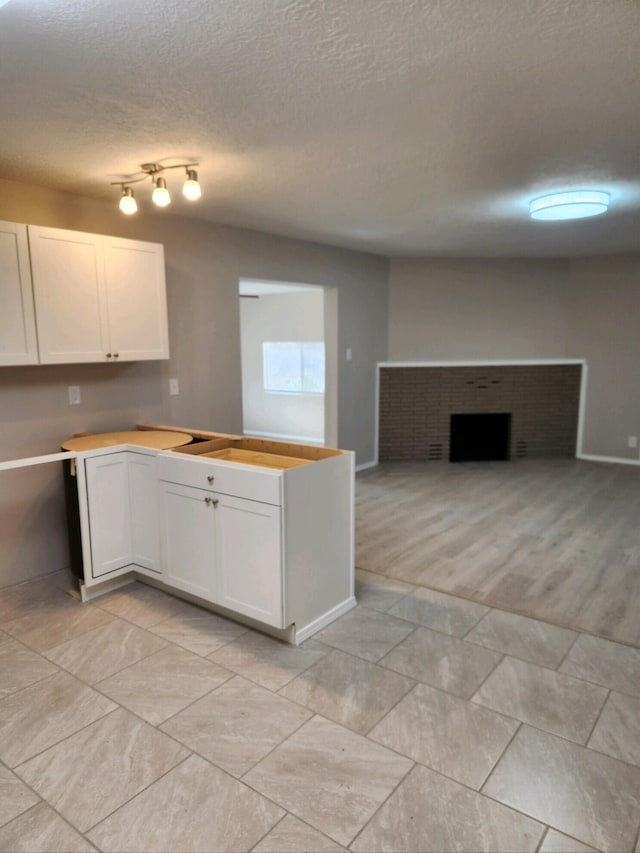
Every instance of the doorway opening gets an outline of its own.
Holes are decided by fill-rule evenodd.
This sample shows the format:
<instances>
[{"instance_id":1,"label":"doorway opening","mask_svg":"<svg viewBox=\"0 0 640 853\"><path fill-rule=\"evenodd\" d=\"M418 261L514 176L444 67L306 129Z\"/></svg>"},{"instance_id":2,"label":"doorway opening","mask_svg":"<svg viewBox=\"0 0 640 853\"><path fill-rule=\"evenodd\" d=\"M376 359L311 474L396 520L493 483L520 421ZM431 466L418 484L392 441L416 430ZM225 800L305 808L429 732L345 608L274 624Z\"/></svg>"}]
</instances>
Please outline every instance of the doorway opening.
<instances>
[{"instance_id":1,"label":"doorway opening","mask_svg":"<svg viewBox=\"0 0 640 853\"><path fill-rule=\"evenodd\" d=\"M239 282L243 431L246 435L330 446L337 445L337 290L316 285L244 279Z\"/></svg>"}]
</instances>

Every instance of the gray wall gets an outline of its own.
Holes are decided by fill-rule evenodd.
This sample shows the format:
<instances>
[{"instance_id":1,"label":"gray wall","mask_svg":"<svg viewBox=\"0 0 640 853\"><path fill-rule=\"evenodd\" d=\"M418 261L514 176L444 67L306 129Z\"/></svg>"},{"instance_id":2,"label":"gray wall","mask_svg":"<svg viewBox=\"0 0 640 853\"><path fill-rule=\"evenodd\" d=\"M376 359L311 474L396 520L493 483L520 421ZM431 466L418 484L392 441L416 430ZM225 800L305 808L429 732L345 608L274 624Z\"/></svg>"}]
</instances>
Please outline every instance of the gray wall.
<instances>
[{"instance_id":1,"label":"gray wall","mask_svg":"<svg viewBox=\"0 0 640 853\"><path fill-rule=\"evenodd\" d=\"M460 360L586 358L589 381L585 415L583 453L638 461L638 450L627 447L628 435L640 436L640 395L637 388L640 365L640 256L615 256L582 260L400 259L391 261L389 285L389 360Z\"/></svg>"},{"instance_id":2,"label":"gray wall","mask_svg":"<svg viewBox=\"0 0 640 853\"><path fill-rule=\"evenodd\" d=\"M339 361L338 390L339 415L338 444L357 451L358 464L374 458L374 401L375 363L386 358L388 261L380 257L211 224L145 209L130 220L118 213L116 193L112 202L96 200L25 184L0 180L0 219L114 235L164 243L166 258L171 362L0 368L0 458L8 459L50 452L74 432L127 428L141 420L234 432L242 431L242 415L238 283L240 278L302 282L338 289L339 316L338 343L341 354L348 345L354 348L353 362ZM59 467L55 465L0 474L0 587L53 571L68 564ZM67 385L81 385L82 406L68 407ZM168 377L179 377L181 396L168 397Z\"/></svg>"},{"instance_id":3,"label":"gray wall","mask_svg":"<svg viewBox=\"0 0 640 853\"><path fill-rule=\"evenodd\" d=\"M402 259L391 261L389 303L389 360L455 360L565 357L566 339L567 262L542 260L450 259Z\"/></svg>"},{"instance_id":4,"label":"gray wall","mask_svg":"<svg viewBox=\"0 0 640 853\"><path fill-rule=\"evenodd\" d=\"M572 261L569 275L570 309L567 348L567 356L587 358L589 374L588 408L585 424L584 453L639 460L639 450L628 448L628 436L635 436L640 440L640 256L613 256Z\"/></svg>"}]
</instances>

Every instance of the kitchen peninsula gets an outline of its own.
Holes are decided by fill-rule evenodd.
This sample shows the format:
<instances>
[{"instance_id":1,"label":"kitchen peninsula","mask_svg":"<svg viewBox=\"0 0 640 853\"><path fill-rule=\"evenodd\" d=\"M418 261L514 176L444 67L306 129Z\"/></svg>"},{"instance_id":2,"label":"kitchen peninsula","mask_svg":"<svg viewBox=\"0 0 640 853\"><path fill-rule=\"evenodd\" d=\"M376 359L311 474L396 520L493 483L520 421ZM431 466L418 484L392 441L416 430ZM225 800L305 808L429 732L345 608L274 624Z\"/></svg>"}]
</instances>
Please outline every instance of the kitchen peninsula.
<instances>
[{"instance_id":1,"label":"kitchen peninsula","mask_svg":"<svg viewBox=\"0 0 640 853\"><path fill-rule=\"evenodd\" d=\"M354 526L354 453L347 451L155 424L141 424L130 433L76 437L62 443L77 490L83 571L80 584L83 601L136 579L168 591L298 645L355 605L353 572Z\"/></svg>"}]
</instances>

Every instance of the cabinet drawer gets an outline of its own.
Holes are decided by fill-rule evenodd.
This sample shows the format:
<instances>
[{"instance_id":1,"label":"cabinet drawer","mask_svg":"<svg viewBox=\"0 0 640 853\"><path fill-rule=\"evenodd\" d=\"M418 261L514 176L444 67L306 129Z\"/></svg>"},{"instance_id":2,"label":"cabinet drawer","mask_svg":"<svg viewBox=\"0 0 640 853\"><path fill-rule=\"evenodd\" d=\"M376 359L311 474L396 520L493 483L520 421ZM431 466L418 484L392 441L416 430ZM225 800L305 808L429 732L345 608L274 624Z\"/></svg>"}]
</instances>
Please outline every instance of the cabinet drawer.
<instances>
[{"instance_id":1,"label":"cabinet drawer","mask_svg":"<svg viewBox=\"0 0 640 853\"><path fill-rule=\"evenodd\" d=\"M217 462L184 456L174 456L159 454L158 459L158 476L162 480L202 489L207 489L229 495L258 501L274 505L281 505L281 489L282 473L256 467L250 468L234 463Z\"/></svg>"}]
</instances>

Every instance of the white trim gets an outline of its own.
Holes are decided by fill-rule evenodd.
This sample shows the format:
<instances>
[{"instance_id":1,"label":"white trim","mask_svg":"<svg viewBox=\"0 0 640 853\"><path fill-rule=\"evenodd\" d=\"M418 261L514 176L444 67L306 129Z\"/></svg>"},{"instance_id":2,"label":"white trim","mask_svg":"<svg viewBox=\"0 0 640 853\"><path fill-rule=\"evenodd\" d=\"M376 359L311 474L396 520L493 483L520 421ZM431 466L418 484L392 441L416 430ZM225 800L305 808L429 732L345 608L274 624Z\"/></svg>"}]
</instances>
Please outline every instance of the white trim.
<instances>
[{"instance_id":1,"label":"white trim","mask_svg":"<svg viewBox=\"0 0 640 853\"><path fill-rule=\"evenodd\" d=\"M587 386L588 382L588 366L585 359L582 363L580 393L578 417L578 424L576 440L576 457L580 458L583 450L584 430L584 425L586 414Z\"/></svg>"},{"instance_id":2,"label":"white trim","mask_svg":"<svg viewBox=\"0 0 640 853\"><path fill-rule=\"evenodd\" d=\"M408 361L378 362L376 367L472 367L495 366L526 366L549 365L581 364L585 363L585 359L571 359L553 358L551 359L516 359L508 360L446 361Z\"/></svg>"},{"instance_id":3,"label":"white trim","mask_svg":"<svg viewBox=\"0 0 640 853\"><path fill-rule=\"evenodd\" d=\"M357 473L364 470L369 469L378 465L378 463L375 459L370 461L366 462L356 466L354 471Z\"/></svg>"},{"instance_id":4,"label":"white trim","mask_svg":"<svg viewBox=\"0 0 640 853\"><path fill-rule=\"evenodd\" d=\"M376 366L375 396L374 447L375 464L379 464L379 420L380 386L380 368L425 367L429 368L470 367L536 366L571 365L578 365L582 366L576 447L576 458L595 458L601 461L622 461L614 458L602 457L587 457L582 454L587 393L587 381L588 367L586 359L531 359L456 361L408 361L378 362ZM630 464L640 464L633 461Z\"/></svg>"},{"instance_id":5,"label":"white trim","mask_svg":"<svg viewBox=\"0 0 640 853\"><path fill-rule=\"evenodd\" d=\"M352 609L358 604L354 595L347 599L306 625L300 628L296 626L295 637L295 645L298 645L328 625L335 619Z\"/></svg>"},{"instance_id":6,"label":"white trim","mask_svg":"<svg viewBox=\"0 0 640 853\"><path fill-rule=\"evenodd\" d=\"M43 455L34 457L11 460L0 462L0 471L8 470L61 461L69 459L75 459L77 455L76 452L67 451Z\"/></svg>"},{"instance_id":7,"label":"white trim","mask_svg":"<svg viewBox=\"0 0 640 853\"><path fill-rule=\"evenodd\" d=\"M587 461L609 463L636 466L640 466L640 460L628 459L621 457L613 457L590 454L579 453L577 458Z\"/></svg>"},{"instance_id":8,"label":"white trim","mask_svg":"<svg viewBox=\"0 0 640 853\"><path fill-rule=\"evenodd\" d=\"M374 407L375 405L374 420L374 461L376 465L379 464L379 417L380 395L380 368L387 363L379 363L376 365L375 380Z\"/></svg>"}]
</instances>

